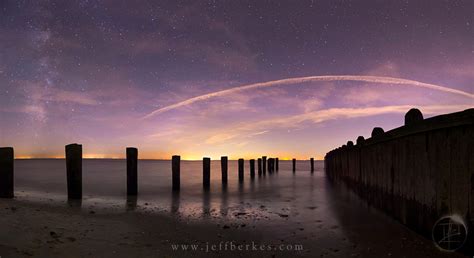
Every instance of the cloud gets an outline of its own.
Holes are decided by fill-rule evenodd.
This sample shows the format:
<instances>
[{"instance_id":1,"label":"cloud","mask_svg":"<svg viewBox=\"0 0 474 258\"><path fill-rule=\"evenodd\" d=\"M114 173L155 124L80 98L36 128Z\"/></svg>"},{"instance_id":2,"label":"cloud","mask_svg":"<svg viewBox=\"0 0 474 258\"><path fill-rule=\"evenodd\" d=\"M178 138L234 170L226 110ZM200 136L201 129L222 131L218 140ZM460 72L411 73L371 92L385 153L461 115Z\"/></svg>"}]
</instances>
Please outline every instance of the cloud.
<instances>
[{"instance_id":1,"label":"cloud","mask_svg":"<svg viewBox=\"0 0 474 258\"><path fill-rule=\"evenodd\" d=\"M470 98L474 98L474 94L438 85L411 80L390 77L372 76L339 75L335 75L333 76L315 76L291 78L251 84L235 87L230 89L213 92L195 97L158 109L144 116L143 119L147 119L159 114L175 109L193 104L193 103L208 100L212 98L224 96L248 90L278 86L310 82L325 81L354 81L375 83L386 84L403 85L421 88L425 88L453 94L456 94Z\"/></svg>"},{"instance_id":2,"label":"cloud","mask_svg":"<svg viewBox=\"0 0 474 258\"><path fill-rule=\"evenodd\" d=\"M221 143L232 139L240 135L239 133L220 133L215 135L214 135L209 138L205 141L206 144L210 144L211 145Z\"/></svg>"},{"instance_id":3,"label":"cloud","mask_svg":"<svg viewBox=\"0 0 474 258\"><path fill-rule=\"evenodd\" d=\"M64 102L67 103L74 103L82 105L97 105L101 103L96 98L96 97L86 92L65 90L49 86L43 85L47 83L24 81L18 83L23 84L23 94L28 98L34 101Z\"/></svg>"},{"instance_id":4,"label":"cloud","mask_svg":"<svg viewBox=\"0 0 474 258\"><path fill-rule=\"evenodd\" d=\"M269 130L266 130L258 132L252 134L252 136L255 136L265 134L269 132Z\"/></svg>"},{"instance_id":5,"label":"cloud","mask_svg":"<svg viewBox=\"0 0 474 258\"><path fill-rule=\"evenodd\" d=\"M50 96L51 101L62 102L75 103L83 105L97 105L101 103L93 97L83 92L81 92L62 90L56 89L54 93Z\"/></svg>"},{"instance_id":6,"label":"cloud","mask_svg":"<svg viewBox=\"0 0 474 258\"><path fill-rule=\"evenodd\" d=\"M310 124L314 124L321 123L332 120L359 118L392 113L404 113L416 105L398 105L394 106L369 107L361 108L333 108L289 116L270 119L248 124L235 124L221 130L206 140L207 144L218 144L232 139L241 138L245 138L249 135L258 135L269 130L288 129L299 129ZM419 107L425 115L453 112L470 108L472 107L468 105L429 105Z\"/></svg>"}]
</instances>

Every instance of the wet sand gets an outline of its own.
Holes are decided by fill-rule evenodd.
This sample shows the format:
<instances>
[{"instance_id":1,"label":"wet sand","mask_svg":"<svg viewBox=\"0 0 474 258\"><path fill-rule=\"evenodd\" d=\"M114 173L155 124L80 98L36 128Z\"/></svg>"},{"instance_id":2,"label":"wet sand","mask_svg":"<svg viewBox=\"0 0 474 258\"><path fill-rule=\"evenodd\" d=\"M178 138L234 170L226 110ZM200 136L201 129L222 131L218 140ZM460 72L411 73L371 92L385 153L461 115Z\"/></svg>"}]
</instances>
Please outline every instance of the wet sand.
<instances>
[{"instance_id":1,"label":"wet sand","mask_svg":"<svg viewBox=\"0 0 474 258\"><path fill-rule=\"evenodd\" d=\"M354 204L363 205L353 196L343 190L336 190L331 198L331 209L339 209L338 218L324 220L315 216L312 222L302 224L296 215L280 213L271 219L264 210L269 208L258 206L263 212L239 212L237 208L228 210L229 214L225 217L202 213L198 218L161 210L147 203L136 206L129 203L128 210L124 210L120 205L93 205L82 205L76 202L72 203L54 201L43 199L32 202L28 196L18 197L12 200L4 199L0 200L0 257L182 257L186 256L203 257L217 256L240 257L246 256L283 257L463 257L461 254L441 252L435 248L431 241L422 237L377 211L370 208L356 210L350 209ZM304 246L302 251L284 251L276 250L254 251L231 251L230 243L246 245L251 249L252 240L256 244L264 244L279 248L280 244L289 245L298 244ZM199 244L198 250L194 251L173 250L172 244ZM218 251L206 250L206 243L224 247L226 241L228 249ZM316 210L322 207L307 207L308 210Z\"/></svg>"}]
</instances>

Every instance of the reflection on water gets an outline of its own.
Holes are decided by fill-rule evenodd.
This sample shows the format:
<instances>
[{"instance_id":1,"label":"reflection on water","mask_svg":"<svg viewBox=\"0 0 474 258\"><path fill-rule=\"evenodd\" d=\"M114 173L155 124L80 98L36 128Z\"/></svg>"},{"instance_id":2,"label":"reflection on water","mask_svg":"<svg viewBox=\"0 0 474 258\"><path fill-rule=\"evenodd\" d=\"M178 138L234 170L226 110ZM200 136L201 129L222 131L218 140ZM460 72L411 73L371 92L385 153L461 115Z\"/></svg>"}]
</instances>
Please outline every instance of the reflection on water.
<instances>
[{"instance_id":1,"label":"reflection on water","mask_svg":"<svg viewBox=\"0 0 474 258\"><path fill-rule=\"evenodd\" d=\"M132 211L136 209L137 205L137 198L138 200L137 196L133 195L129 196L127 196L126 201L126 210L128 211Z\"/></svg>"},{"instance_id":2,"label":"reflection on water","mask_svg":"<svg viewBox=\"0 0 474 258\"><path fill-rule=\"evenodd\" d=\"M228 185L223 185L221 179L220 161L211 161L211 184L209 192L202 189L202 161L181 161L181 192L171 192L171 161L139 161L139 192L138 197L126 197L126 164L124 160L83 160L83 188L84 198L81 204L68 202L69 206L78 207L109 205L120 207L127 211L145 209L153 211L165 211L179 216L193 219L247 217L256 219L285 218L292 216L297 216L304 220L313 220L318 206L324 206L325 198L325 188L322 162L316 162L316 172L311 174L309 161L299 161L297 174L292 173L292 161L280 161L278 173L269 173L261 177L250 178L249 162L245 161L245 178L242 183L238 183L238 174L237 161L229 161L228 178ZM66 201L66 177L64 160L17 160L15 164L15 179L17 195L22 198ZM326 209L320 209L317 213L323 217L327 217Z\"/></svg>"}]
</instances>

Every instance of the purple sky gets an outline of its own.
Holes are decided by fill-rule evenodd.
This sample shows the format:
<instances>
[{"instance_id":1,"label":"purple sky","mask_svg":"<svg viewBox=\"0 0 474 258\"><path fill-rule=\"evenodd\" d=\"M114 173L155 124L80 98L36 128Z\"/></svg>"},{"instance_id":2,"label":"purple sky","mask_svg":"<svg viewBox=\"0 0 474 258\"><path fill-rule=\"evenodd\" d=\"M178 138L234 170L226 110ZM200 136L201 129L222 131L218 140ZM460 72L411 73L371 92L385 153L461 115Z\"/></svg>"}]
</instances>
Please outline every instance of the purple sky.
<instances>
[{"instance_id":1,"label":"purple sky","mask_svg":"<svg viewBox=\"0 0 474 258\"><path fill-rule=\"evenodd\" d=\"M60 157L64 155L64 145L73 142L83 143L84 157L123 157L126 145L139 147L140 158L168 158L173 154L181 154L184 159L200 159L204 156L215 158L225 155L235 158L248 158L263 155L285 158L322 158L327 151L361 135L368 137L373 127L380 126L387 130L402 125L404 113L411 107L419 107L426 117L458 111L474 106L474 1L185 1L7 1L0 1L0 146L14 146L17 157ZM332 75L326 80L313 79L309 80L295 79L285 83L275 82L282 79ZM403 84L386 77L418 81ZM420 87L417 82L427 83L435 87ZM350 80L339 75L356 76ZM262 86L245 86L265 82Z\"/></svg>"}]
</instances>

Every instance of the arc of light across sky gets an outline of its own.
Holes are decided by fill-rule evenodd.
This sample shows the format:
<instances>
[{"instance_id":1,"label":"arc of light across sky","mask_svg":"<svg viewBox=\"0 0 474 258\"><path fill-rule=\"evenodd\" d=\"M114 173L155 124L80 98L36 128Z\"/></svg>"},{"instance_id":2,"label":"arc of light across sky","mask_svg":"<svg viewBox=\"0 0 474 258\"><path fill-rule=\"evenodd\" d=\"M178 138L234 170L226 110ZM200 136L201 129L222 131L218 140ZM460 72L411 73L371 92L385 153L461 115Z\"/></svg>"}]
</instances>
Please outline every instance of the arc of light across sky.
<instances>
[{"instance_id":1,"label":"arc of light across sky","mask_svg":"<svg viewBox=\"0 0 474 258\"><path fill-rule=\"evenodd\" d=\"M157 109L146 115L141 119L147 119L156 115L201 101L211 98L223 96L238 92L244 91L252 89L263 88L283 85L323 81L354 81L374 83L389 84L404 85L430 89L464 96L469 98L474 99L474 94L459 90L443 86L405 79L392 77L374 76L343 75L329 75L327 76L314 76L290 78L265 82L251 84L239 86L229 89L214 92L198 96L164 107Z\"/></svg>"}]
</instances>

